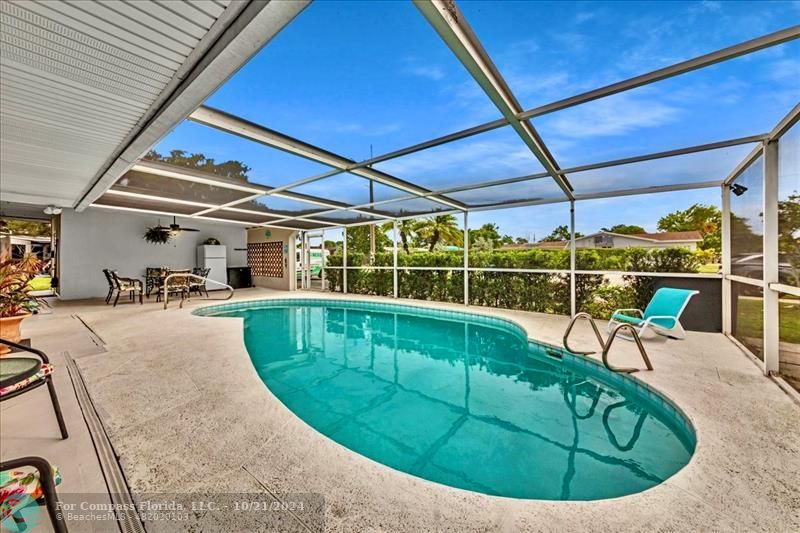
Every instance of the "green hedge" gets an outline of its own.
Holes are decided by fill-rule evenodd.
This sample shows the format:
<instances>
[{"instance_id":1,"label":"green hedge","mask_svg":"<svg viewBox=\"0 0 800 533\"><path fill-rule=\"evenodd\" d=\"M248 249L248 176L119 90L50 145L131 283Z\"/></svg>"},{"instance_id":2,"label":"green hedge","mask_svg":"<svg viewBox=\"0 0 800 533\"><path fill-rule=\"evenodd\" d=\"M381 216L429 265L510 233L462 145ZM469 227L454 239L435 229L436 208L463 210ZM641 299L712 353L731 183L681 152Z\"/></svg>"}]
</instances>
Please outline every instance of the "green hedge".
<instances>
[{"instance_id":1,"label":"green hedge","mask_svg":"<svg viewBox=\"0 0 800 533\"><path fill-rule=\"evenodd\" d=\"M698 272L701 262L694 252L680 248L648 249L630 248L626 249L588 249L575 251L577 270L619 270L623 283L611 284L605 275L582 274L576 275L576 302L579 311L586 311L599 318L607 318L614 309L633 307L644 308L654 292L655 278L625 275L623 271L638 272ZM469 281L470 304L566 315L570 313L570 279L566 273L470 272ZM463 254L459 252L422 252L398 255L398 285L399 297L463 303ZM520 251L483 251L470 253L470 268L506 268L564 270L569 268L569 250L534 250ZM391 296L393 292L393 270L367 269L348 269L348 293ZM331 291L342 292L342 269L327 269L326 274ZM393 266L393 253L377 253L370 266ZM368 254L348 254L348 265L370 265ZM449 271L403 270L403 267L454 267ZM328 257L329 266L342 266L342 255Z\"/></svg>"}]
</instances>

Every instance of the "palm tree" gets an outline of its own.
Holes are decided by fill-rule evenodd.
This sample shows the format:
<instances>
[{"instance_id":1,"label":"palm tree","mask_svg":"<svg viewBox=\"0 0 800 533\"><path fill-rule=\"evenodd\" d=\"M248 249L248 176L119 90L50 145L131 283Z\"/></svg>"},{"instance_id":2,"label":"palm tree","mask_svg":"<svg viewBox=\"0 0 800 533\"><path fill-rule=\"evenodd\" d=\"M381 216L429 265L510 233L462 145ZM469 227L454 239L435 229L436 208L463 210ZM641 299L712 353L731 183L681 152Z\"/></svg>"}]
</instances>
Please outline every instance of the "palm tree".
<instances>
[{"instance_id":1,"label":"palm tree","mask_svg":"<svg viewBox=\"0 0 800 533\"><path fill-rule=\"evenodd\" d=\"M457 245L463 244L463 231L459 227L455 216L451 215L440 215L421 221L416 228L416 232L418 236L427 240L429 244L429 251L433 251L436 245L441 241Z\"/></svg>"},{"instance_id":2,"label":"palm tree","mask_svg":"<svg viewBox=\"0 0 800 533\"><path fill-rule=\"evenodd\" d=\"M405 219L397 222L399 234L403 249L406 253L410 253L409 242L415 235L417 226L419 222L412 219ZM382 231L387 232L392 231L394 226L394 222L388 222L382 225Z\"/></svg>"}]
</instances>

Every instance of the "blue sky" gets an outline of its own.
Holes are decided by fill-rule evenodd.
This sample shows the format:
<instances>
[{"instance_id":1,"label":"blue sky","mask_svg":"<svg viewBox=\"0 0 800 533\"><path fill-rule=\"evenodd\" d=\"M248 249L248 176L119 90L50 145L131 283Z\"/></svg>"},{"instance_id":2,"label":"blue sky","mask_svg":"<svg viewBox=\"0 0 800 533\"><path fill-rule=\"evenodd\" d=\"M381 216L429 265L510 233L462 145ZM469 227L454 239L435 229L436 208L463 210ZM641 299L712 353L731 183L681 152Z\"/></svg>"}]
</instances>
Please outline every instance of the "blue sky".
<instances>
[{"instance_id":1,"label":"blue sky","mask_svg":"<svg viewBox=\"0 0 800 533\"><path fill-rule=\"evenodd\" d=\"M497 118L499 113L411 2L343 2L330 0L314 2L206 102L210 105L356 160L363 159ZM800 23L800 2L468 2L458 5L524 107L528 109ZM800 43L794 42L532 120L562 168L766 132L800 99ZM377 165L380 169L432 189L540 172L541 166L510 128L504 128ZM184 123L158 145L159 152L175 148L204 153L218 160L237 159L252 167L252 181L278 186L325 171L326 167L196 124ZM721 179L751 147L741 147L572 177L576 192L597 192L623 187ZM579 203L578 229L586 233L614 223L636 223L654 231L657 217L695 202L718 203L718 189ZM540 237L550 231L566 206L547 206L473 214L471 226L494 220L506 234ZM550 198L560 194L551 181L538 180L509 189L457 195L464 202L510 199ZM305 191L346 202L366 196L367 182L353 176L341 176L307 187ZM388 188L380 192L388 197L396 192Z\"/></svg>"}]
</instances>

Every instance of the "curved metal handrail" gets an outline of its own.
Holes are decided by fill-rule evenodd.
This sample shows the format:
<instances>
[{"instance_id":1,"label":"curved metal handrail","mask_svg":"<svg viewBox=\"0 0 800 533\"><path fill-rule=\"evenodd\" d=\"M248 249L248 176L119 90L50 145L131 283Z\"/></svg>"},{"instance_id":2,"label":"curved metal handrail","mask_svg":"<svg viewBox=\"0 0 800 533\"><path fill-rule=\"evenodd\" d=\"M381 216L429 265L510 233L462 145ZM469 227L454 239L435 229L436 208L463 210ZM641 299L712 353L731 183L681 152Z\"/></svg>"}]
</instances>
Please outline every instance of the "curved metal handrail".
<instances>
[{"instance_id":1,"label":"curved metal handrail","mask_svg":"<svg viewBox=\"0 0 800 533\"><path fill-rule=\"evenodd\" d=\"M576 419L585 420L594 416L595 410L604 391L599 387L597 387L589 409L585 415L578 415L576 403L577 396L576 387L583 383L577 383L564 388L563 393L563 398L568 408ZM570 397L570 391L571 393L571 400Z\"/></svg>"},{"instance_id":2,"label":"curved metal handrail","mask_svg":"<svg viewBox=\"0 0 800 533\"><path fill-rule=\"evenodd\" d=\"M602 422L610 442L617 449L624 452L629 451L634 447L640 436L643 424L649 414L644 409L640 412L632 434L627 444L623 445L620 444L610 426L609 421L610 414L613 410L624 406L628 404L628 399L614 404L608 405L604 411L602 417Z\"/></svg>"},{"instance_id":3,"label":"curved metal handrail","mask_svg":"<svg viewBox=\"0 0 800 533\"><path fill-rule=\"evenodd\" d=\"M596 352L590 351L582 351L573 349L569 346L568 341L569 336L576 322L580 319L585 319L589 322L600 345L602 352L602 361L605 367L610 370L616 372L632 373L641 370L637 368L618 368L611 365L608 361L608 355L611 346L618 333L622 329L626 329L630 330L632 338L635 342L648 370L654 370L645 349L637 332L633 325L625 323L619 324L612 330L607 340L603 340L603 337L594 321L593 317L589 313L581 312L573 316L563 336L563 345L566 350L573 353L583 355L589 355Z\"/></svg>"},{"instance_id":4,"label":"curved metal handrail","mask_svg":"<svg viewBox=\"0 0 800 533\"><path fill-rule=\"evenodd\" d=\"M614 327L609 336L603 349L602 356L602 363L610 370L617 372L632 373L641 370L637 368L619 368L611 366L608 362L608 354L611 346L619 331L623 329L629 329L631 333L632 338L635 342L648 370L654 370L636 329L631 324L623 323Z\"/></svg>"},{"instance_id":5,"label":"curved metal handrail","mask_svg":"<svg viewBox=\"0 0 800 533\"><path fill-rule=\"evenodd\" d=\"M164 309L167 309L169 300L168 281L173 278L178 277L190 278L205 282L211 282L224 287L229 291L226 298L207 298L207 299L224 301L232 298L235 291L230 285L205 277L189 273L173 273L166 276L163 283L164 299ZM179 309L183 307L184 298L181 298Z\"/></svg>"},{"instance_id":6,"label":"curved metal handrail","mask_svg":"<svg viewBox=\"0 0 800 533\"><path fill-rule=\"evenodd\" d=\"M581 312L573 316L563 336L563 344L565 349L570 352L583 355L589 355L596 352L590 351L581 351L570 348L568 344L568 338L575 324L578 319L584 319L588 320L600 345L601 350L605 348L605 343L599 330L594 322L593 318L589 313Z\"/></svg>"}]
</instances>

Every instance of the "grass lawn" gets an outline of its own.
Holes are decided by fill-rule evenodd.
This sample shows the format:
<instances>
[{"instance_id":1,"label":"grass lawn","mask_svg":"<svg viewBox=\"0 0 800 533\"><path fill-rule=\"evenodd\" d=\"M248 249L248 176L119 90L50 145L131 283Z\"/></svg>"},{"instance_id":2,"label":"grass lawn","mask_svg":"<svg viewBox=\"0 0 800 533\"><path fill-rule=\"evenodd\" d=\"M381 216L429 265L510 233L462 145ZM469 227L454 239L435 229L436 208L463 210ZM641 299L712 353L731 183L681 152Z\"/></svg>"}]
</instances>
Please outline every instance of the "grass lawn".
<instances>
[{"instance_id":1,"label":"grass lawn","mask_svg":"<svg viewBox=\"0 0 800 533\"><path fill-rule=\"evenodd\" d=\"M758 338L762 337L763 322L762 299L746 297L738 299L737 324L737 336ZM800 300L788 301L783 299L779 304L780 341L784 342L800 344Z\"/></svg>"},{"instance_id":2,"label":"grass lawn","mask_svg":"<svg viewBox=\"0 0 800 533\"><path fill-rule=\"evenodd\" d=\"M714 274L718 273L720 268L720 264L712 263L710 264L706 264L699 267L698 272L701 273L714 273Z\"/></svg>"}]
</instances>

